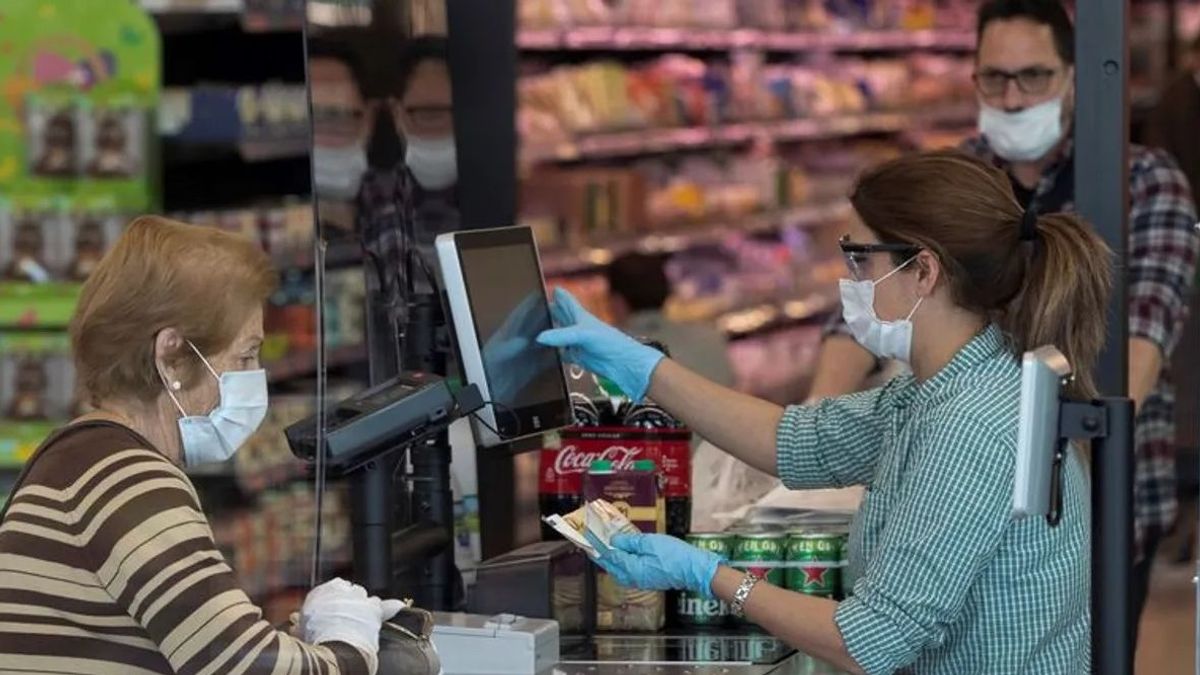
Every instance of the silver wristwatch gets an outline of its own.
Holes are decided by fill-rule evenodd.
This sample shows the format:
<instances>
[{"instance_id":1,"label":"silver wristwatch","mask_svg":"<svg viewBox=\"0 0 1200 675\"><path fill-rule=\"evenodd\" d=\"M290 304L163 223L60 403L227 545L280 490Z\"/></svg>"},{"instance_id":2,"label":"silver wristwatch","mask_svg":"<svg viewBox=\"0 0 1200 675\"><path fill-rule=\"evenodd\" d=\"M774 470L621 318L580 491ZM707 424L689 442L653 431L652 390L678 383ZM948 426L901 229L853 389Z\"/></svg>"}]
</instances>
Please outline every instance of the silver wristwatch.
<instances>
[{"instance_id":1,"label":"silver wristwatch","mask_svg":"<svg viewBox=\"0 0 1200 675\"><path fill-rule=\"evenodd\" d=\"M756 584L761 580L759 577L749 572L747 572L735 591L730 608L734 617L739 618L744 617L744 606Z\"/></svg>"}]
</instances>

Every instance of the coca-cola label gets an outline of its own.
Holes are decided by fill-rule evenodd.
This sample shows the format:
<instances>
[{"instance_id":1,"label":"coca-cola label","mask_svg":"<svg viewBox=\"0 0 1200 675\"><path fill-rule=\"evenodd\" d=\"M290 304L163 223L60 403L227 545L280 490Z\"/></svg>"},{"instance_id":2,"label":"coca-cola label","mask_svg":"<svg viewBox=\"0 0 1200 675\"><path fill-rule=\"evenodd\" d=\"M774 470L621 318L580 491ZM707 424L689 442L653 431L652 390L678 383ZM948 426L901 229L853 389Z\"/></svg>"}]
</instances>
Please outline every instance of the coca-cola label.
<instances>
[{"instance_id":1,"label":"coca-cola label","mask_svg":"<svg viewBox=\"0 0 1200 675\"><path fill-rule=\"evenodd\" d=\"M646 459L654 461L665 481L664 495L668 497L690 497L690 434L676 431L610 429L567 430L561 433L561 448L544 448L541 453L539 493L544 494L581 494L582 478L594 461L609 460L616 471L633 470L635 460Z\"/></svg>"}]
</instances>

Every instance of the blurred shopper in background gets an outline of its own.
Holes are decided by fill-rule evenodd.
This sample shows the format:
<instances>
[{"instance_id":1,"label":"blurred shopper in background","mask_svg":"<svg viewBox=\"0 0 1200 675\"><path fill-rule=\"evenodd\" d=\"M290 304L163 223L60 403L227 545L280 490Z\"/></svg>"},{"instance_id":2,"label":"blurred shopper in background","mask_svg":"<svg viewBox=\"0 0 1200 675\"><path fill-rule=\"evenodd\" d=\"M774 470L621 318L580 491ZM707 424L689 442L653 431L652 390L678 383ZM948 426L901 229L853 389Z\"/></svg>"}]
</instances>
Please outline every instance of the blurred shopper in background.
<instances>
[{"instance_id":1,"label":"blurred shopper in background","mask_svg":"<svg viewBox=\"0 0 1200 675\"><path fill-rule=\"evenodd\" d=\"M658 342L666 346L675 360L707 379L727 387L733 387L735 378L728 356L727 340L721 332L707 323L680 323L667 318L664 308L671 293L671 286L665 270L665 256L630 253L619 257L607 268L606 276L611 293L611 311L614 322L628 334Z\"/></svg>"},{"instance_id":2,"label":"blurred shopper in background","mask_svg":"<svg viewBox=\"0 0 1200 675\"><path fill-rule=\"evenodd\" d=\"M1177 510L1175 452L1175 396L1167 365L1180 340L1200 245L1200 238L1195 229L1196 213L1186 177L1166 153L1134 145L1129 152L1130 205L1127 271L1129 300L1129 395L1137 404L1135 495L1135 535L1137 544L1133 596L1137 614L1143 609L1154 554L1165 531L1173 524ZM978 136L965 142L964 149L1006 171L1019 202L1038 213L1074 211L1074 30L1069 16L1059 0L989 0L978 11L975 79L979 100ZM818 360L813 397L833 396L860 389L870 373L880 367L880 361L856 343L842 322L830 329Z\"/></svg>"},{"instance_id":3,"label":"blurred shopper in background","mask_svg":"<svg viewBox=\"0 0 1200 675\"><path fill-rule=\"evenodd\" d=\"M1146 142L1169 152L1175 158L1188 178L1195 196L1200 188L1200 33L1189 46L1182 70L1166 87L1150 117L1146 130ZM1200 349L1178 349L1172 362L1177 390L1178 492L1182 502L1179 515L1178 548L1173 557L1177 562L1188 563L1195 556L1195 500L1200 489L1198 482L1200 447ZM1193 289L1190 317L1180 345L1200 345L1200 295Z\"/></svg>"},{"instance_id":4,"label":"blurred shopper in background","mask_svg":"<svg viewBox=\"0 0 1200 675\"><path fill-rule=\"evenodd\" d=\"M1151 115L1146 132L1146 140L1148 144L1168 151L1180 165L1194 190L1200 185L1200 34L1198 34L1190 46L1181 71L1166 87Z\"/></svg>"}]
</instances>

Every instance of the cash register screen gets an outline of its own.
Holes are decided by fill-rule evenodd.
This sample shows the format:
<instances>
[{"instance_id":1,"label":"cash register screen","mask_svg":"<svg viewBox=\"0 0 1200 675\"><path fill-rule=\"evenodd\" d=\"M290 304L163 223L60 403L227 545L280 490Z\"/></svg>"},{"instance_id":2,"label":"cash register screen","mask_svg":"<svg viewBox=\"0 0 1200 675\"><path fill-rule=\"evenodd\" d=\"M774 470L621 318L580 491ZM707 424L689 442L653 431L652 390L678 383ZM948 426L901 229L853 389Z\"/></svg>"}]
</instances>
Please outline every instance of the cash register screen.
<instances>
[{"instance_id":1,"label":"cash register screen","mask_svg":"<svg viewBox=\"0 0 1200 675\"><path fill-rule=\"evenodd\" d=\"M539 345L535 339L541 332L552 327L551 315L536 249L529 228L506 228L501 230L489 230L456 233L454 237L463 280L487 386L487 398L493 403L494 421L504 437L516 437L559 427L567 423L567 392L558 350Z\"/></svg>"}]
</instances>

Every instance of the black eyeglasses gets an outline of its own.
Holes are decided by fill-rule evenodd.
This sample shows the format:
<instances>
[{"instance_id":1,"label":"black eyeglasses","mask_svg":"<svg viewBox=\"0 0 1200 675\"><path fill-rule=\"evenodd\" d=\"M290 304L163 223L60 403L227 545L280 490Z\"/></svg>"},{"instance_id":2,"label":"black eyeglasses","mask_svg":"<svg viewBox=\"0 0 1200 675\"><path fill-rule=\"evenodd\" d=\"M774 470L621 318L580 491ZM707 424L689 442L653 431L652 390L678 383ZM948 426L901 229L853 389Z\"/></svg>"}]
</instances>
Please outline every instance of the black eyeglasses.
<instances>
[{"instance_id":1,"label":"black eyeglasses","mask_svg":"<svg viewBox=\"0 0 1200 675\"><path fill-rule=\"evenodd\" d=\"M879 253L900 254L907 258L915 257L923 248L917 245L902 243L879 243L871 244L854 242L849 239L849 235L843 235L839 242L848 269L854 281L863 281L871 278L866 267L871 254Z\"/></svg>"},{"instance_id":2,"label":"black eyeglasses","mask_svg":"<svg viewBox=\"0 0 1200 675\"><path fill-rule=\"evenodd\" d=\"M981 70L975 73L973 77L978 91L985 96L994 97L1003 96L1010 80L1015 81L1019 90L1023 93L1029 95L1043 95L1049 90L1059 70L1045 67L1035 66L1013 72L990 68Z\"/></svg>"}]
</instances>

